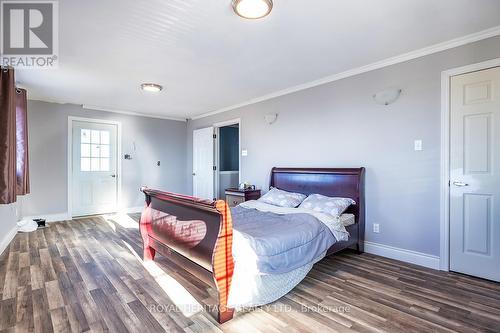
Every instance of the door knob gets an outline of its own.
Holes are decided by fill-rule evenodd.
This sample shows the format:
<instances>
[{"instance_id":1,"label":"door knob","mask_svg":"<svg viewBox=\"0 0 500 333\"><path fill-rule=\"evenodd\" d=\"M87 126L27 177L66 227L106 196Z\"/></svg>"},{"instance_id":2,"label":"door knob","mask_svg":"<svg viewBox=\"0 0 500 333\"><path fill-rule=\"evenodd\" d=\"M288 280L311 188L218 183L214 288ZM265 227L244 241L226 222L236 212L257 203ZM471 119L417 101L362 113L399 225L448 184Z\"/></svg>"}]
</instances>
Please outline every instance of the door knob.
<instances>
[{"instance_id":1,"label":"door knob","mask_svg":"<svg viewBox=\"0 0 500 333\"><path fill-rule=\"evenodd\" d=\"M469 186L469 184L462 182L454 181L453 184L454 185L458 187L462 187Z\"/></svg>"},{"instance_id":2,"label":"door knob","mask_svg":"<svg viewBox=\"0 0 500 333\"><path fill-rule=\"evenodd\" d=\"M196 172L195 174L193 171L192 176L196 176Z\"/></svg>"},{"instance_id":3,"label":"door knob","mask_svg":"<svg viewBox=\"0 0 500 333\"><path fill-rule=\"evenodd\" d=\"M113 178L116 178L116 174L114 174L110 176Z\"/></svg>"}]
</instances>

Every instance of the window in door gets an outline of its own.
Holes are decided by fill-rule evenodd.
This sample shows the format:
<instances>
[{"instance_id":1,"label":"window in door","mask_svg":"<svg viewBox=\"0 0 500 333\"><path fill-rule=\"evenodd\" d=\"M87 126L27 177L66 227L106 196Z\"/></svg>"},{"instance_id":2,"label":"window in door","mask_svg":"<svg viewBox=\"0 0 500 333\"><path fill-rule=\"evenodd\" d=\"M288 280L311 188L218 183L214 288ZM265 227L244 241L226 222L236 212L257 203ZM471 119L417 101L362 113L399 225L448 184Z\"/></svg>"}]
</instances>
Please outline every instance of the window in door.
<instances>
[{"instance_id":1,"label":"window in door","mask_svg":"<svg viewBox=\"0 0 500 333\"><path fill-rule=\"evenodd\" d=\"M110 132L101 130L81 129L81 150L80 159L81 171L88 172L105 172L110 171Z\"/></svg>"}]
</instances>

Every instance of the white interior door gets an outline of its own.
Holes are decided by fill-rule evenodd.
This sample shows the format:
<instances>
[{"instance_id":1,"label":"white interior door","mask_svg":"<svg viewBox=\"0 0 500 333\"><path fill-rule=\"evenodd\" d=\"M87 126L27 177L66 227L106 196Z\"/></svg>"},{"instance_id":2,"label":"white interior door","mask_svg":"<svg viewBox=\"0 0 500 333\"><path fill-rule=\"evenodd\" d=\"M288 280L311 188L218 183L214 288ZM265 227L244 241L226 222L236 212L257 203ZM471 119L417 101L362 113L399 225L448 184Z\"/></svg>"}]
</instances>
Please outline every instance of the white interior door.
<instances>
[{"instance_id":1,"label":"white interior door","mask_svg":"<svg viewBox=\"0 0 500 333\"><path fill-rule=\"evenodd\" d=\"M453 77L451 81L451 107L450 168L450 266L451 270L500 282L500 87L500 67L481 71Z\"/></svg>"},{"instance_id":2,"label":"white interior door","mask_svg":"<svg viewBox=\"0 0 500 333\"><path fill-rule=\"evenodd\" d=\"M214 197L214 137L213 139L214 131L213 127L206 128L200 129L193 131L193 196L204 199L208 199L212 200Z\"/></svg>"},{"instance_id":3,"label":"white interior door","mask_svg":"<svg viewBox=\"0 0 500 333\"><path fill-rule=\"evenodd\" d=\"M117 170L117 125L113 124L104 124L91 122L77 121L72 121L72 216L81 216L115 212L117 208L118 179Z\"/></svg>"}]
</instances>

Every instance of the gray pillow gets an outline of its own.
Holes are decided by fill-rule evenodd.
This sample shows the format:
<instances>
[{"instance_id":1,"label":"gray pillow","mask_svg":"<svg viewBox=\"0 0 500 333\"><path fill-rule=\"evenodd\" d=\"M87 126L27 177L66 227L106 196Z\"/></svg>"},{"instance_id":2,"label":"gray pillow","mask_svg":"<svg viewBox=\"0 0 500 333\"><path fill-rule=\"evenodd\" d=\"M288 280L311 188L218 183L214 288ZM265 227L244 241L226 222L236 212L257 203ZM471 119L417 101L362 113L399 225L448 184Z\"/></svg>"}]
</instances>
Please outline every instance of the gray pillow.
<instances>
[{"instance_id":1,"label":"gray pillow","mask_svg":"<svg viewBox=\"0 0 500 333\"><path fill-rule=\"evenodd\" d=\"M294 208L300 205L302 201L307 197L305 195L298 193L289 192L275 188L273 188L257 200L269 204L282 207Z\"/></svg>"},{"instance_id":2,"label":"gray pillow","mask_svg":"<svg viewBox=\"0 0 500 333\"><path fill-rule=\"evenodd\" d=\"M312 210L332 215L337 217L347 210L349 206L356 203L355 201L349 198L330 197L318 194L311 194L300 204L299 208L303 208Z\"/></svg>"}]
</instances>

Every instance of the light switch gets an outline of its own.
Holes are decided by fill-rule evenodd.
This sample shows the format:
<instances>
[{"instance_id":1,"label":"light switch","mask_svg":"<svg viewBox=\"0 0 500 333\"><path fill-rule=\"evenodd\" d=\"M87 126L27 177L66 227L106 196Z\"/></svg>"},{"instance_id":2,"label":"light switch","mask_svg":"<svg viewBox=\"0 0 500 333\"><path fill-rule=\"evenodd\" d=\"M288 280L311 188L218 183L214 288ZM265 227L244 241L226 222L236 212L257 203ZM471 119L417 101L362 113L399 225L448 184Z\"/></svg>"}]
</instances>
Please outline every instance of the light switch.
<instances>
[{"instance_id":1,"label":"light switch","mask_svg":"<svg viewBox=\"0 0 500 333\"><path fill-rule=\"evenodd\" d=\"M422 140L415 140L414 143L414 150L417 151L422 151L423 149L423 145Z\"/></svg>"},{"instance_id":2,"label":"light switch","mask_svg":"<svg viewBox=\"0 0 500 333\"><path fill-rule=\"evenodd\" d=\"M242 156L247 156L248 155L248 151L246 150L242 150L241 153Z\"/></svg>"}]
</instances>

